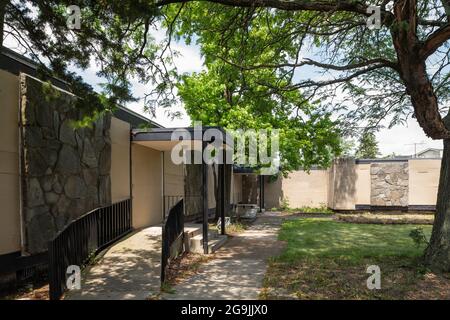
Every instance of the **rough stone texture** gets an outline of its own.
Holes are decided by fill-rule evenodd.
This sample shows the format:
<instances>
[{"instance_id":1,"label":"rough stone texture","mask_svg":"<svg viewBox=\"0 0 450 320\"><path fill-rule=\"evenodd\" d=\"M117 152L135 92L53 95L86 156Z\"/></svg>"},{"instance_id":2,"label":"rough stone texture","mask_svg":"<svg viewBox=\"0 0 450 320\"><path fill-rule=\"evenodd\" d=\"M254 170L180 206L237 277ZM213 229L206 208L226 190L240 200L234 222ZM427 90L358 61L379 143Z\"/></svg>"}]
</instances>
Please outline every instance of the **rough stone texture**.
<instances>
[{"instance_id":1,"label":"rough stone texture","mask_svg":"<svg viewBox=\"0 0 450 320\"><path fill-rule=\"evenodd\" d=\"M408 162L397 163L394 162L390 163L375 163L371 164L371 205L376 206L408 206L408 185L409 181L408 166Z\"/></svg>"},{"instance_id":2,"label":"rough stone texture","mask_svg":"<svg viewBox=\"0 0 450 320\"><path fill-rule=\"evenodd\" d=\"M111 162L110 117L106 116L95 122L90 128L74 129L72 122L81 118L81 113L74 108L75 97L56 89L48 90L48 85L22 74L21 79L21 141L23 148L23 190L22 199L24 227L26 238L26 251L30 253L47 251L47 242L69 223L81 215L97 207L111 204L110 168Z\"/></svg>"}]
</instances>

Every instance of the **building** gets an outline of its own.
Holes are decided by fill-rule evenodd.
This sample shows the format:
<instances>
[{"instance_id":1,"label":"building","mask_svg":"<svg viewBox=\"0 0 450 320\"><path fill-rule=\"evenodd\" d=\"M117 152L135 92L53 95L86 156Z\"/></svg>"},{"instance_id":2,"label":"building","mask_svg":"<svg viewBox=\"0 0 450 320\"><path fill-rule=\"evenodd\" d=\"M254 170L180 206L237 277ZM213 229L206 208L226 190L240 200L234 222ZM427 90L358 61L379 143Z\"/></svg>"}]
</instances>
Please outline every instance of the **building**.
<instances>
[{"instance_id":1,"label":"building","mask_svg":"<svg viewBox=\"0 0 450 320\"><path fill-rule=\"evenodd\" d=\"M415 157L418 158L439 159L443 158L442 157L443 151L442 149L432 148L428 148L424 150L417 153Z\"/></svg>"},{"instance_id":2,"label":"building","mask_svg":"<svg viewBox=\"0 0 450 320\"><path fill-rule=\"evenodd\" d=\"M70 122L81 117L80 111L71 107L77 98L66 91L64 82L53 78L51 88L37 78L36 66L29 60L3 47L0 57L0 199L2 206L0 213L0 283L13 280L24 270L47 263L49 242L80 217L97 208L105 208L126 201L129 218L129 228L135 230L164 223L170 209L182 198L184 205L183 213L186 220L201 221L206 231L209 218L222 219L237 205L252 205L261 209L286 206L293 208L310 207L328 207L334 210L394 209L399 210L433 210L435 205L440 163L439 159L337 159L329 169L312 168L309 172L300 170L290 173L286 179L260 176L250 168L221 165L175 164L170 156L175 143L171 136L178 128L166 128L124 107L118 107L114 114L102 117L89 127L74 129ZM187 142L204 150L203 135L199 139L191 135ZM208 231L202 239L205 252L208 252ZM149 129L138 129L144 123ZM182 128L189 134L193 128Z\"/></svg>"},{"instance_id":3,"label":"building","mask_svg":"<svg viewBox=\"0 0 450 320\"><path fill-rule=\"evenodd\" d=\"M279 178L274 181L265 178L265 208L279 207L285 201L291 208L312 207L325 207L335 210L349 211L354 210L423 210L427 211L435 209L441 162L440 159L415 158L409 159L336 159L329 169L312 168L309 172L301 170L290 173L287 178Z\"/></svg>"},{"instance_id":4,"label":"building","mask_svg":"<svg viewBox=\"0 0 450 320\"><path fill-rule=\"evenodd\" d=\"M30 60L3 47L0 57L0 97L1 105L0 128L0 199L2 206L0 221L0 282L14 280L18 272L48 262L48 243L76 219L97 208L108 206L130 200L130 227L134 230L163 222L169 209L180 199L184 198L186 219L205 221L218 210L229 209L232 201L231 196L222 196L216 201L214 189L220 187L214 178L219 166L173 164L170 153L175 141L170 140L173 129L163 128L158 124L124 107L120 107L111 115L103 116L89 127L74 129L71 121L80 119L82 112L72 107L77 98L65 90L65 83L57 79L51 79L51 87L37 78L36 66ZM226 166L222 181L229 186L222 192L232 194L231 187L232 171L231 166ZM206 181L198 180L202 174L206 177ZM146 124L147 130L136 129Z\"/></svg>"}]
</instances>

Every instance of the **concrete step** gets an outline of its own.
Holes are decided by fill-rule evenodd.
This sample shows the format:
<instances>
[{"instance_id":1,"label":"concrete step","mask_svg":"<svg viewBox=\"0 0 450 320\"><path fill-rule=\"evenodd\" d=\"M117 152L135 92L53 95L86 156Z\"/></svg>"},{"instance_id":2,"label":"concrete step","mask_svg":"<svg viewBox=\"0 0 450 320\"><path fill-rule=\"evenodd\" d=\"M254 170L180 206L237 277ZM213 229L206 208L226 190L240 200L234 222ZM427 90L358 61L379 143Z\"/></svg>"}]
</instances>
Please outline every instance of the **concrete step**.
<instances>
[{"instance_id":1,"label":"concrete step","mask_svg":"<svg viewBox=\"0 0 450 320\"><path fill-rule=\"evenodd\" d=\"M212 253L216 251L218 249L225 243L227 239L227 235L218 235L218 234L214 237L210 237L208 240L208 253ZM190 252L203 254L204 253L203 242L203 235L201 234L190 239L189 248Z\"/></svg>"},{"instance_id":2,"label":"concrete step","mask_svg":"<svg viewBox=\"0 0 450 320\"><path fill-rule=\"evenodd\" d=\"M201 241L203 237L203 229L201 224L186 224L184 227L184 240L185 250L189 252L193 250L191 250L191 245L197 246L199 245L195 242ZM218 237L218 231L213 229L214 230L209 230L208 237L210 240L215 239ZM200 246L202 246L202 242L200 242Z\"/></svg>"},{"instance_id":3,"label":"concrete step","mask_svg":"<svg viewBox=\"0 0 450 320\"><path fill-rule=\"evenodd\" d=\"M184 228L184 241L185 251L190 252L191 250L191 239L197 236L202 234L202 229L201 225L185 225Z\"/></svg>"},{"instance_id":4,"label":"concrete step","mask_svg":"<svg viewBox=\"0 0 450 320\"><path fill-rule=\"evenodd\" d=\"M202 226L196 227L198 226L185 226L184 229L184 234L185 238L192 238L200 234L203 234L203 230ZM209 237L212 238L216 238L218 235L218 230L216 229L210 229L209 232Z\"/></svg>"},{"instance_id":5,"label":"concrete step","mask_svg":"<svg viewBox=\"0 0 450 320\"><path fill-rule=\"evenodd\" d=\"M185 237L191 238L197 235L202 233L202 225L200 224L185 224L184 229Z\"/></svg>"},{"instance_id":6,"label":"concrete step","mask_svg":"<svg viewBox=\"0 0 450 320\"><path fill-rule=\"evenodd\" d=\"M217 235L219 236L215 239L209 241L209 248L208 252L210 253L214 253L215 252L227 242L228 236L226 235Z\"/></svg>"}]
</instances>

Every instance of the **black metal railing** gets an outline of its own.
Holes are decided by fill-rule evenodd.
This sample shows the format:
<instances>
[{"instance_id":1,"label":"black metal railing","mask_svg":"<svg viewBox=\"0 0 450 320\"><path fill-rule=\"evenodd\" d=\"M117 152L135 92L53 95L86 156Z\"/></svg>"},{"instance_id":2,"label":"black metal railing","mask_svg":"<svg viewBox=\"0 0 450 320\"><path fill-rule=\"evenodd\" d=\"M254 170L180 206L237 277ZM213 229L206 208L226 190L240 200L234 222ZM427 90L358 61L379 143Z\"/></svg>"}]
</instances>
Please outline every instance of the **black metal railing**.
<instances>
[{"instance_id":1,"label":"black metal railing","mask_svg":"<svg viewBox=\"0 0 450 320\"><path fill-rule=\"evenodd\" d=\"M163 203L164 219L167 217L168 217L169 212L173 206L175 206L180 200L184 198L184 196L182 195L166 195L165 194Z\"/></svg>"},{"instance_id":2,"label":"black metal railing","mask_svg":"<svg viewBox=\"0 0 450 320\"><path fill-rule=\"evenodd\" d=\"M167 268L170 262L170 259L174 258L183 251L184 223L184 202L181 198L170 210L168 216L163 226L162 231L162 240L161 263L161 285L165 282Z\"/></svg>"},{"instance_id":3,"label":"black metal railing","mask_svg":"<svg viewBox=\"0 0 450 320\"><path fill-rule=\"evenodd\" d=\"M132 230L131 213L131 200L128 199L109 206L96 209L88 213L73 221L60 232L57 235L53 240L49 242L48 250L49 264L49 287L50 299L55 300L59 299L66 289L67 268L72 265L83 267L93 255L119 239Z\"/></svg>"},{"instance_id":4,"label":"black metal railing","mask_svg":"<svg viewBox=\"0 0 450 320\"><path fill-rule=\"evenodd\" d=\"M164 211L163 219L166 219L172 207L178 203L182 199L184 199L184 209L185 221L194 221L203 214L201 213L202 207L202 196L195 196L173 195L165 195L163 203L163 213Z\"/></svg>"}]
</instances>

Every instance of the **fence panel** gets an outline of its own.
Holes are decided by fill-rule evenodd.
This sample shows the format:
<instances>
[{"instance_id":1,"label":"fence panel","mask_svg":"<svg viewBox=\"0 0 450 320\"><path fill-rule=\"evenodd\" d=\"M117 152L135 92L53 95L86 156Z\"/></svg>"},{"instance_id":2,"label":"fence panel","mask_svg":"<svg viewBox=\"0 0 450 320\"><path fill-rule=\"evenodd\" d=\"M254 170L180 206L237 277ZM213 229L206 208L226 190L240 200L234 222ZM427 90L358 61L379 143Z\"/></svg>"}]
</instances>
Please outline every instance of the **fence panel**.
<instances>
[{"instance_id":1,"label":"fence panel","mask_svg":"<svg viewBox=\"0 0 450 320\"><path fill-rule=\"evenodd\" d=\"M182 198L177 204L170 209L167 219L163 225L162 234L162 241L161 264L161 284L163 284L165 280L166 270L169 264L171 258L175 257L182 252L183 248L184 226L184 202Z\"/></svg>"},{"instance_id":2,"label":"fence panel","mask_svg":"<svg viewBox=\"0 0 450 320\"><path fill-rule=\"evenodd\" d=\"M71 265L76 265L81 267L89 261L89 259L99 251L111 244L131 231L131 200L128 199L109 206L96 209L88 213L73 221L58 234L48 245L49 265L49 283L50 299L55 300L60 298L66 289L66 276L67 268Z\"/></svg>"}]
</instances>

